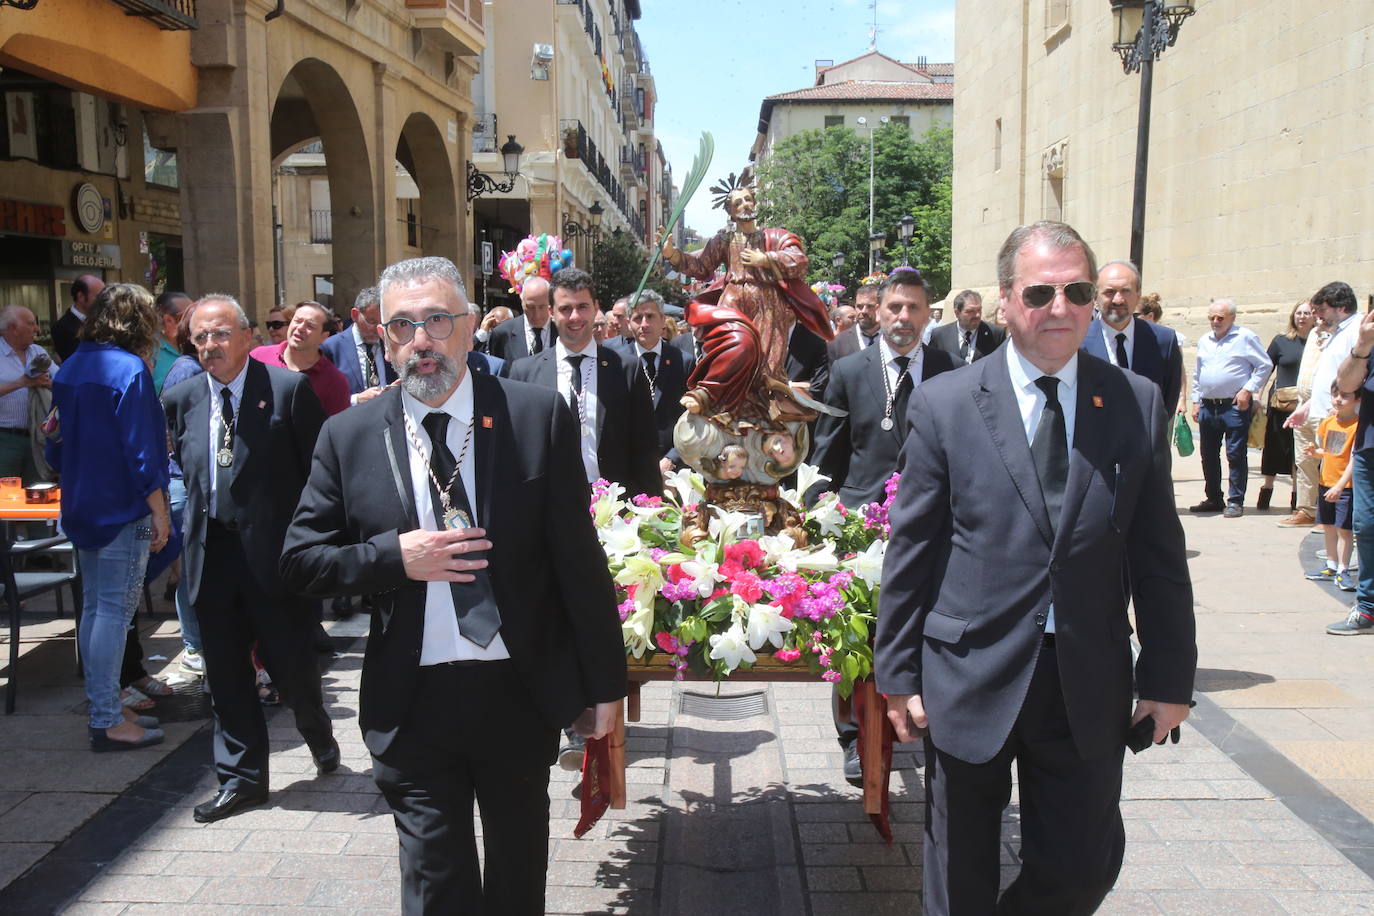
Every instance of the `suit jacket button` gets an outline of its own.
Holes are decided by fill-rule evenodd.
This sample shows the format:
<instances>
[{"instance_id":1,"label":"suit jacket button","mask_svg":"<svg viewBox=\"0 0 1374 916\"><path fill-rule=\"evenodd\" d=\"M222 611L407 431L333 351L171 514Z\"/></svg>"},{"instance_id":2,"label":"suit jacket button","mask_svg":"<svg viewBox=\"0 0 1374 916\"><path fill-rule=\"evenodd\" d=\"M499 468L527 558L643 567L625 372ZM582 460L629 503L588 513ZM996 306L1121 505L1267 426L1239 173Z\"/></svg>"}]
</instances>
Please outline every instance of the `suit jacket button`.
<instances>
[{"instance_id":1,"label":"suit jacket button","mask_svg":"<svg viewBox=\"0 0 1374 916\"><path fill-rule=\"evenodd\" d=\"M1047 616L1043 613L1037 613L1034 618L1036 626L1043 629L1047 621Z\"/></svg>"},{"instance_id":2,"label":"suit jacket button","mask_svg":"<svg viewBox=\"0 0 1374 916\"><path fill-rule=\"evenodd\" d=\"M1053 573L1059 573L1061 568L1059 562L1052 563L1050 568Z\"/></svg>"}]
</instances>

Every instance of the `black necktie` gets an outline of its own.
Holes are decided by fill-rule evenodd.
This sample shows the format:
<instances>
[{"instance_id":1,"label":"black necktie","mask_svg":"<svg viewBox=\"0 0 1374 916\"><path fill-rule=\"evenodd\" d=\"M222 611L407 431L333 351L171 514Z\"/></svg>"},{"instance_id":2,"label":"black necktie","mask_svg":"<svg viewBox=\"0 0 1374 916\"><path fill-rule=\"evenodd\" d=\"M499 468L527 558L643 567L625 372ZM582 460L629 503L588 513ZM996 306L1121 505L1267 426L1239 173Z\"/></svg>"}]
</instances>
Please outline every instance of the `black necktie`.
<instances>
[{"instance_id":1,"label":"black necktie","mask_svg":"<svg viewBox=\"0 0 1374 916\"><path fill-rule=\"evenodd\" d=\"M1033 383L1045 394L1046 401L1030 448L1053 530L1057 528L1066 487L1068 467L1068 451L1065 421L1058 393L1059 380L1052 376L1042 376Z\"/></svg>"},{"instance_id":2,"label":"black necktie","mask_svg":"<svg viewBox=\"0 0 1374 916\"><path fill-rule=\"evenodd\" d=\"M1126 347L1126 336L1124 332L1118 332L1115 337L1116 343L1116 360L1117 366L1123 369L1129 369L1129 364Z\"/></svg>"},{"instance_id":3,"label":"black necktie","mask_svg":"<svg viewBox=\"0 0 1374 916\"><path fill-rule=\"evenodd\" d=\"M364 341L359 344L364 358L364 370L366 387L377 387L379 384L379 379L377 367L371 345Z\"/></svg>"},{"instance_id":4,"label":"black necktie","mask_svg":"<svg viewBox=\"0 0 1374 916\"><path fill-rule=\"evenodd\" d=\"M220 389L221 401L221 422L218 434L218 441L214 442L211 458L215 481L216 496L214 518L226 522L231 522L236 518L230 492L232 480L232 466L226 467L219 462L219 452L228 449L232 455L235 428L234 423L235 416L230 389L226 386Z\"/></svg>"},{"instance_id":5,"label":"black necktie","mask_svg":"<svg viewBox=\"0 0 1374 916\"><path fill-rule=\"evenodd\" d=\"M963 342L960 348L960 356L966 363L971 362L973 331L963 331Z\"/></svg>"},{"instance_id":6,"label":"black necktie","mask_svg":"<svg viewBox=\"0 0 1374 916\"><path fill-rule=\"evenodd\" d=\"M874 345L878 336L878 331L873 334L862 334L865 341L864 348Z\"/></svg>"},{"instance_id":7,"label":"black necktie","mask_svg":"<svg viewBox=\"0 0 1374 916\"><path fill-rule=\"evenodd\" d=\"M500 628L500 619L487 569L472 570L473 582L449 582L460 635L484 648L490 644ZM430 464L434 477L444 487L451 478L453 483L448 492L451 507L463 511L470 522L474 516L461 475L455 475L456 461L446 442L446 431L450 416L440 410L426 414L422 423L431 440ZM438 527L444 528L442 499L431 481L431 498ZM472 552L461 555L466 559L483 559L484 553Z\"/></svg>"},{"instance_id":8,"label":"black necktie","mask_svg":"<svg viewBox=\"0 0 1374 916\"><path fill-rule=\"evenodd\" d=\"M656 388L657 370L656 362L657 360L657 354L653 352L645 352L642 356L646 374L650 382L651 388Z\"/></svg>"},{"instance_id":9,"label":"black necktie","mask_svg":"<svg viewBox=\"0 0 1374 916\"><path fill-rule=\"evenodd\" d=\"M894 357L898 372L898 378L893 397L893 411L895 423L895 429L899 438L904 440L907 431L906 420L907 406L913 386L913 382L907 371L911 357L898 355Z\"/></svg>"},{"instance_id":10,"label":"black necktie","mask_svg":"<svg viewBox=\"0 0 1374 916\"><path fill-rule=\"evenodd\" d=\"M571 380L572 390L577 398L581 397L583 384L582 373L580 367L583 361L586 357L580 354L571 354L565 357L571 368Z\"/></svg>"},{"instance_id":11,"label":"black necktie","mask_svg":"<svg viewBox=\"0 0 1374 916\"><path fill-rule=\"evenodd\" d=\"M533 353L540 353L544 348L544 342L543 338L544 328L532 328L533 336Z\"/></svg>"}]
</instances>

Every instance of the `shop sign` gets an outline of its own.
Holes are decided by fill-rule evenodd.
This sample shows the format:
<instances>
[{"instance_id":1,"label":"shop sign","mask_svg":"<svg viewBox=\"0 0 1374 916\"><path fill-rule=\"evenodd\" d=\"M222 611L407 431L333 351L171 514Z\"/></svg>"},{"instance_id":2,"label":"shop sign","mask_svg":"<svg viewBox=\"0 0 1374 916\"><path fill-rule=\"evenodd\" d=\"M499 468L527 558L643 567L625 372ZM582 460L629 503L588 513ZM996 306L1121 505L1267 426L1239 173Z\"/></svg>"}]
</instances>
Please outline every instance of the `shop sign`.
<instances>
[{"instance_id":1,"label":"shop sign","mask_svg":"<svg viewBox=\"0 0 1374 916\"><path fill-rule=\"evenodd\" d=\"M121 269L121 257L120 246L115 244L101 244L73 241L62 243L63 264L71 266L104 269Z\"/></svg>"},{"instance_id":2,"label":"shop sign","mask_svg":"<svg viewBox=\"0 0 1374 916\"><path fill-rule=\"evenodd\" d=\"M11 200L0 200L0 233L11 233L55 237L65 237L65 210L60 206Z\"/></svg>"}]
</instances>

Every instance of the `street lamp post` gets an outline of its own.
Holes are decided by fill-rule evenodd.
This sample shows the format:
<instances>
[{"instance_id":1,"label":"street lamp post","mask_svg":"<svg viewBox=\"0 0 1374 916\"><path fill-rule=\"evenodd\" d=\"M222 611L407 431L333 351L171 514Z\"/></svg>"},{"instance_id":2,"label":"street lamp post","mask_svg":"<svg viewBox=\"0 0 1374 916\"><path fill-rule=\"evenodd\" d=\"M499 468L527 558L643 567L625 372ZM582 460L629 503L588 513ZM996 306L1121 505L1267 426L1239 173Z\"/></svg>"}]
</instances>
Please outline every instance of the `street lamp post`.
<instances>
[{"instance_id":1,"label":"street lamp post","mask_svg":"<svg viewBox=\"0 0 1374 916\"><path fill-rule=\"evenodd\" d=\"M834 279L837 284L840 284L841 278L841 272L845 264L845 255L843 251L836 251L832 258L832 265L834 272Z\"/></svg>"},{"instance_id":2,"label":"street lamp post","mask_svg":"<svg viewBox=\"0 0 1374 916\"><path fill-rule=\"evenodd\" d=\"M909 214L903 216L899 221L899 238L903 247L903 259L902 266L909 266L909 244L914 231L915 218Z\"/></svg>"},{"instance_id":3,"label":"street lamp post","mask_svg":"<svg viewBox=\"0 0 1374 916\"><path fill-rule=\"evenodd\" d=\"M1124 72L1129 73L1139 71L1141 84L1138 120L1130 248L1130 260L1139 268L1143 268L1143 242L1151 113L1153 64L1167 48L1174 45L1183 21L1195 12L1195 0L1109 0L1115 21L1115 38L1112 47L1120 56Z\"/></svg>"},{"instance_id":4,"label":"street lamp post","mask_svg":"<svg viewBox=\"0 0 1374 916\"><path fill-rule=\"evenodd\" d=\"M880 231L871 233L869 237L870 255L870 274L874 273L882 263L882 252L885 246L886 238L885 233Z\"/></svg>"},{"instance_id":5,"label":"street lamp post","mask_svg":"<svg viewBox=\"0 0 1374 916\"><path fill-rule=\"evenodd\" d=\"M878 128L870 129L870 148L869 163L870 167L869 184L869 231L871 239L874 232L875 188L874 163L874 131ZM873 248L870 248L869 275L874 272ZM867 127L868 123L867 118L860 116L857 120L857 124L861 127ZM880 124L885 125L890 121L889 116L881 116Z\"/></svg>"},{"instance_id":6,"label":"street lamp post","mask_svg":"<svg viewBox=\"0 0 1374 916\"><path fill-rule=\"evenodd\" d=\"M589 249L589 266L594 269L594 248L599 235L599 227L605 210L597 199L588 210L589 218L589 224L583 224L575 220L565 211L564 215L565 219L562 229L565 239L584 237L588 239Z\"/></svg>"}]
</instances>

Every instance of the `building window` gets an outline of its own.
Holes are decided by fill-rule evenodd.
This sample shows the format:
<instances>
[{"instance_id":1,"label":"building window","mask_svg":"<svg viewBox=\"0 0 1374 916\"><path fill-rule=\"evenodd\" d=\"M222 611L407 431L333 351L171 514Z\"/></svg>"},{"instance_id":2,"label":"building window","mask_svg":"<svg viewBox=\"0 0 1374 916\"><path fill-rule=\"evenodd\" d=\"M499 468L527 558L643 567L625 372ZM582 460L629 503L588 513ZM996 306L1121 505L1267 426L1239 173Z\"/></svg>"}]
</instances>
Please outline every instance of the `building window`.
<instances>
[{"instance_id":1,"label":"building window","mask_svg":"<svg viewBox=\"0 0 1374 916\"><path fill-rule=\"evenodd\" d=\"M844 126L844 115L828 115L824 117L824 128L826 129Z\"/></svg>"},{"instance_id":2,"label":"building window","mask_svg":"<svg viewBox=\"0 0 1374 916\"><path fill-rule=\"evenodd\" d=\"M910 129L910 117L903 115L895 115L890 117L890 123L908 130Z\"/></svg>"},{"instance_id":3,"label":"building window","mask_svg":"<svg viewBox=\"0 0 1374 916\"><path fill-rule=\"evenodd\" d=\"M144 173L145 183L174 189L179 188L179 175L176 151L159 149L153 146L145 126L143 133L144 159Z\"/></svg>"},{"instance_id":4,"label":"building window","mask_svg":"<svg viewBox=\"0 0 1374 916\"><path fill-rule=\"evenodd\" d=\"M993 148L994 154L994 171L1000 171L1002 164L1002 151L1003 139L1002 118L995 119Z\"/></svg>"},{"instance_id":5,"label":"building window","mask_svg":"<svg viewBox=\"0 0 1374 916\"><path fill-rule=\"evenodd\" d=\"M1043 193L1043 218L1047 220L1065 221L1065 185L1067 141L1061 141L1046 150L1042 157Z\"/></svg>"},{"instance_id":6,"label":"building window","mask_svg":"<svg viewBox=\"0 0 1374 916\"><path fill-rule=\"evenodd\" d=\"M1070 0L1045 0L1046 4L1045 11L1045 28L1047 35L1056 33L1068 24Z\"/></svg>"}]
</instances>

